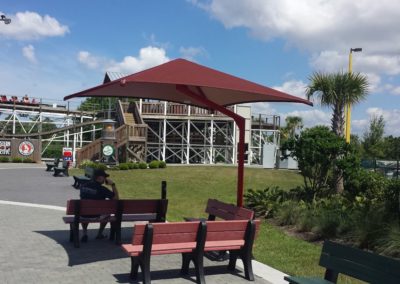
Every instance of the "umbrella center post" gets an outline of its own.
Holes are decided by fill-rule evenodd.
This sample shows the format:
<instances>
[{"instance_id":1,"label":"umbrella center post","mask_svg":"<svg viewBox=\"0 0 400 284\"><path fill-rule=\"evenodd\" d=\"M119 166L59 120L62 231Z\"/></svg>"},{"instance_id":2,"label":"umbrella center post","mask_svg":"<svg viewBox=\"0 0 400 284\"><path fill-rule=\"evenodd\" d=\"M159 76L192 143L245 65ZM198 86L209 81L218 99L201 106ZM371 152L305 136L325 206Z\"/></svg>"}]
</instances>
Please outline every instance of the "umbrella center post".
<instances>
[{"instance_id":1,"label":"umbrella center post","mask_svg":"<svg viewBox=\"0 0 400 284\"><path fill-rule=\"evenodd\" d=\"M239 130L238 156L238 165L237 188L237 206L243 207L244 176L244 156L245 124L245 118L244 118L229 110L223 106L216 103L208 99L200 87L197 87L197 91L200 93L197 93L191 90L185 85L177 85L176 88L178 91L187 96L198 102L203 104L214 110L220 111L222 113L234 119L235 122Z\"/></svg>"}]
</instances>

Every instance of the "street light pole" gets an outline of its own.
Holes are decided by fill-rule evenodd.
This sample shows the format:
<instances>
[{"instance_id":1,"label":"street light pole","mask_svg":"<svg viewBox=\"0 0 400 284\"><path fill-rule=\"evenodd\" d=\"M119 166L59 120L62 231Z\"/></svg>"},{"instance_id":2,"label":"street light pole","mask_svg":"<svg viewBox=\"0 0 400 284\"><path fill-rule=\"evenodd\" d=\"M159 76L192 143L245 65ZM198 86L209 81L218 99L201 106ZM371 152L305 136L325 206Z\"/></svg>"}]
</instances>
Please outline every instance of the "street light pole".
<instances>
[{"instance_id":1,"label":"street light pole","mask_svg":"<svg viewBox=\"0 0 400 284\"><path fill-rule=\"evenodd\" d=\"M345 108L345 119L346 123L345 128L345 138L347 143L350 143L351 127L351 106L352 105L348 104L347 105ZM362 52L362 48L350 48L349 59L349 74L353 73L352 72L352 53L355 52Z\"/></svg>"}]
</instances>

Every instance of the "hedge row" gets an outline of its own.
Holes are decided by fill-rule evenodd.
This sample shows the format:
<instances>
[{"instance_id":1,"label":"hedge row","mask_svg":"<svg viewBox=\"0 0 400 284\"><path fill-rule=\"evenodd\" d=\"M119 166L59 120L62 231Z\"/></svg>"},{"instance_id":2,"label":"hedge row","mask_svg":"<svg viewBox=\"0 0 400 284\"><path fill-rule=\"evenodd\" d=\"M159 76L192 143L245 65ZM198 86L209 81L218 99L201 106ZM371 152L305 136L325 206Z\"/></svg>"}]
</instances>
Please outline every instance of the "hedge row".
<instances>
[{"instance_id":1,"label":"hedge row","mask_svg":"<svg viewBox=\"0 0 400 284\"><path fill-rule=\"evenodd\" d=\"M15 163L34 163L34 161L32 159L28 158L22 159L24 158L16 157L12 158L6 157L0 157L0 163L6 163L10 162Z\"/></svg>"}]
</instances>

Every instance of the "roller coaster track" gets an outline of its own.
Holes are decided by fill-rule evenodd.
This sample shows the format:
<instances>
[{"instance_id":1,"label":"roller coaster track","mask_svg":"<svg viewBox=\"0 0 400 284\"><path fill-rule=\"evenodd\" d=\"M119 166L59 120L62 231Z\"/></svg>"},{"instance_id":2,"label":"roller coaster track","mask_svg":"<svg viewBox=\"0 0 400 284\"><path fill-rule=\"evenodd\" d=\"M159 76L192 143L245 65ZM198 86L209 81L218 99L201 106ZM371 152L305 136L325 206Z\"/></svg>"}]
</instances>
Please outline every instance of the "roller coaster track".
<instances>
[{"instance_id":1,"label":"roller coaster track","mask_svg":"<svg viewBox=\"0 0 400 284\"><path fill-rule=\"evenodd\" d=\"M19 138L32 137L48 135L54 134L63 131L69 130L86 126L96 124L100 124L104 123L104 120L96 120L92 121L89 121L77 124L70 125L65 127L57 128L49 131L32 133L15 134L5 133L0 133L0 137L5 138Z\"/></svg>"}]
</instances>

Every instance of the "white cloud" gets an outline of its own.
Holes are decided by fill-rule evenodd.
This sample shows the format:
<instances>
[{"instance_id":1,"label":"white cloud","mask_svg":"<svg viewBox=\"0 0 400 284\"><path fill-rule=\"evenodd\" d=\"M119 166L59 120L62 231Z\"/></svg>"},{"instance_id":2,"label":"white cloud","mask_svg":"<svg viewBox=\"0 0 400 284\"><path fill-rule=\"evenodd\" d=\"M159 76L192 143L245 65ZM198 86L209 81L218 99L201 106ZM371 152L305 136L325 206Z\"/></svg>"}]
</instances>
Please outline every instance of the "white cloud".
<instances>
[{"instance_id":1,"label":"white cloud","mask_svg":"<svg viewBox=\"0 0 400 284\"><path fill-rule=\"evenodd\" d=\"M331 123L331 118L332 114L330 112L326 112L316 109L311 109L313 110L303 111L294 111L286 113L281 114L281 118L283 122L287 116L298 116L302 118L303 119L303 123L305 128L309 128L318 125L325 125L330 127Z\"/></svg>"},{"instance_id":2,"label":"white cloud","mask_svg":"<svg viewBox=\"0 0 400 284\"><path fill-rule=\"evenodd\" d=\"M79 62L83 64L90 69L95 69L99 67L100 61L102 61L103 60L99 58L92 55L87 51L80 51L78 54L77 58Z\"/></svg>"},{"instance_id":3,"label":"white cloud","mask_svg":"<svg viewBox=\"0 0 400 284\"><path fill-rule=\"evenodd\" d=\"M37 60L35 54L35 50L34 46L30 45L28 45L22 48L22 53L24 57L28 59L31 63L37 63Z\"/></svg>"},{"instance_id":4,"label":"white cloud","mask_svg":"<svg viewBox=\"0 0 400 284\"><path fill-rule=\"evenodd\" d=\"M284 82L281 86L274 86L273 89L277 89L278 90L289 94L295 96L303 98L306 98L305 94L306 90L307 84L300 80L292 80Z\"/></svg>"},{"instance_id":5,"label":"white cloud","mask_svg":"<svg viewBox=\"0 0 400 284\"><path fill-rule=\"evenodd\" d=\"M400 55L380 55L368 54L368 50L363 53L353 53L352 58L353 67L352 72L360 72L360 70L367 73L380 73L388 75L396 75L400 74ZM321 52L313 54L310 59L310 64L315 70L326 72L335 72L339 70L346 71L348 70L349 57L349 53L339 53L338 51L330 50L325 50Z\"/></svg>"},{"instance_id":6,"label":"white cloud","mask_svg":"<svg viewBox=\"0 0 400 284\"><path fill-rule=\"evenodd\" d=\"M128 56L124 57L122 61L118 62L112 59L96 56L87 51L80 51L77 56L79 62L91 69L99 69L103 71L119 72L125 74L131 74L145 69L150 68L169 61L170 60L166 54L166 51L162 48L150 46L140 49L138 57Z\"/></svg>"},{"instance_id":7,"label":"white cloud","mask_svg":"<svg viewBox=\"0 0 400 284\"><path fill-rule=\"evenodd\" d=\"M137 72L169 61L170 60L166 55L166 51L162 48L150 46L143 48L141 48L137 57L131 56L127 56L120 62L112 62L106 67L106 71L119 72L126 74L129 74Z\"/></svg>"},{"instance_id":8,"label":"white cloud","mask_svg":"<svg viewBox=\"0 0 400 284\"><path fill-rule=\"evenodd\" d=\"M383 116L385 123L385 135L389 135L400 136L400 120L398 119L400 116L400 109L387 109L377 108L369 108L365 111L369 119L356 120L352 120L352 132L358 133L362 135L368 128L370 124L370 120L375 116Z\"/></svg>"},{"instance_id":9,"label":"white cloud","mask_svg":"<svg viewBox=\"0 0 400 284\"><path fill-rule=\"evenodd\" d=\"M179 52L181 53L182 57L186 59L191 61L195 61L195 57L202 55L207 55L207 54L206 50L202 47L180 47Z\"/></svg>"},{"instance_id":10,"label":"white cloud","mask_svg":"<svg viewBox=\"0 0 400 284\"><path fill-rule=\"evenodd\" d=\"M397 29L400 25L400 1L386 0L377 1L371 0L356 1L338 0L334 1L318 0L282 0L278 1L270 0L236 0L233 5L231 0L186 0L190 3L204 10L221 23L228 29L237 28L247 28L254 37L263 40L282 39L287 47L295 47L310 54L310 65L317 71L330 72L347 71L350 48L361 47L363 52L353 54L353 71L374 74L376 82L377 77L385 75L400 75L400 57L398 51L400 44L400 34ZM372 83L372 90L378 90L385 87Z\"/></svg>"},{"instance_id":11,"label":"white cloud","mask_svg":"<svg viewBox=\"0 0 400 284\"><path fill-rule=\"evenodd\" d=\"M400 86L396 86L398 87L393 87L391 91L392 94L396 95L400 95Z\"/></svg>"},{"instance_id":12,"label":"white cloud","mask_svg":"<svg viewBox=\"0 0 400 284\"><path fill-rule=\"evenodd\" d=\"M252 103L250 104L251 106L252 115L262 114L267 115L276 114L277 112L277 110L272 107L270 103L262 102L258 102L260 103Z\"/></svg>"},{"instance_id":13,"label":"white cloud","mask_svg":"<svg viewBox=\"0 0 400 284\"><path fill-rule=\"evenodd\" d=\"M62 36L69 32L69 28L65 25L61 25L56 19L48 15L42 16L34 12L27 11L25 12L19 12L14 15L6 15L13 21L8 25L0 25L0 37L4 37L9 38L20 40L26 40L37 39L45 37Z\"/></svg>"},{"instance_id":14,"label":"white cloud","mask_svg":"<svg viewBox=\"0 0 400 284\"><path fill-rule=\"evenodd\" d=\"M321 0L300 0L296 1L286 0L277 1L271 0L236 0L233 5L231 0L219 0L195 1L190 2L204 9L213 17L222 22L226 28L245 27L249 29L254 36L266 40L277 38L284 38L289 44L308 50L347 50L351 47L361 46L366 47L372 52L397 53L400 42L400 35L395 27L400 26L400 2L391 0L376 1L372 0L356 1L350 2L346 0L327 1Z\"/></svg>"}]
</instances>

